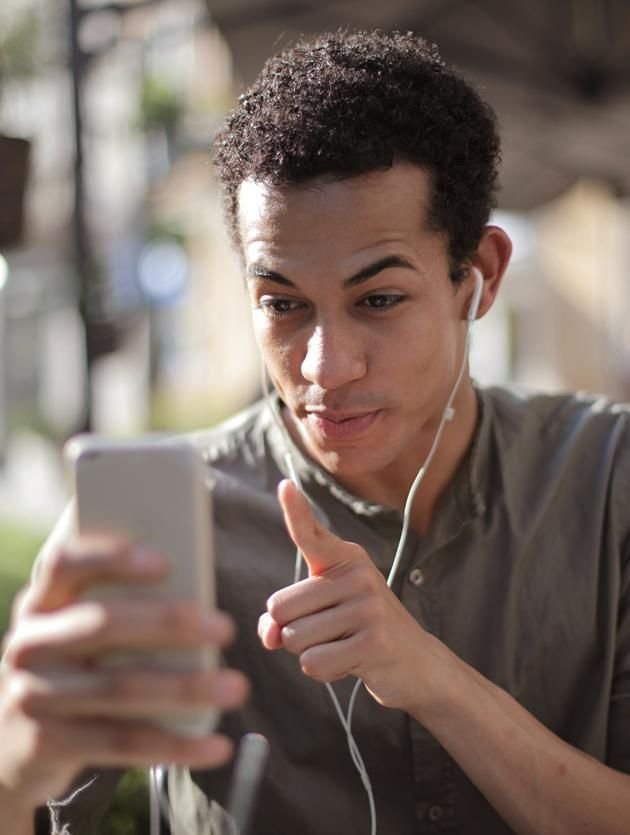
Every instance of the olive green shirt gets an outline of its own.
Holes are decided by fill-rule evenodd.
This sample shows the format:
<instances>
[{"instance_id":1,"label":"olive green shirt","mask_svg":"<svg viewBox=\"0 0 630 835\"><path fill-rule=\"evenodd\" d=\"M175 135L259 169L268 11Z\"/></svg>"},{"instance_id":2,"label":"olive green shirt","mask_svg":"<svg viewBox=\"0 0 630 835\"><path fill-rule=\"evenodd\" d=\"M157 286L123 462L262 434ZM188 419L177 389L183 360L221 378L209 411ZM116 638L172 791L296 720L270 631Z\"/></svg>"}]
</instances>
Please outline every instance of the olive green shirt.
<instances>
[{"instance_id":1,"label":"olive green shirt","mask_svg":"<svg viewBox=\"0 0 630 835\"><path fill-rule=\"evenodd\" d=\"M529 396L497 388L479 391L480 419L472 446L439 504L427 536L410 535L393 589L413 616L461 658L507 692L563 740L613 767L630 773L630 410L604 401L570 396ZM257 622L271 593L293 582L295 550L287 534L275 493L279 480L286 475L286 441L271 420L267 407L258 404L220 427L193 437L213 471L219 606L234 615L240 632L226 662L247 672L253 686L251 699L243 711L223 717L222 730L236 738L251 730L269 738L271 754L253 818L252 835L347 835L369 833L369 803L347 749L345 736L325 688L302 674L297 659L286 652L265 652L257 636ZM462 835L506 835L510 830L450 756L420 724L402 712L381 707L363 689L354 709L353 732L372 782L380 835L455 833ZM388 574L402 524L398 512L353 497L293 448L292 455L306 492L336 535L362 544L383 574ZM230 769L192 773L174 768L169 775L171 803L186 835L214 835L221 830L217 813L227 794ZM118 774L94 771L91 782L68 802L51 804L57 833L67 824L71 835L91 834L113 791ZM346 680L333 685L345 706L354 682Z\"/></svg>"}]
</instances>

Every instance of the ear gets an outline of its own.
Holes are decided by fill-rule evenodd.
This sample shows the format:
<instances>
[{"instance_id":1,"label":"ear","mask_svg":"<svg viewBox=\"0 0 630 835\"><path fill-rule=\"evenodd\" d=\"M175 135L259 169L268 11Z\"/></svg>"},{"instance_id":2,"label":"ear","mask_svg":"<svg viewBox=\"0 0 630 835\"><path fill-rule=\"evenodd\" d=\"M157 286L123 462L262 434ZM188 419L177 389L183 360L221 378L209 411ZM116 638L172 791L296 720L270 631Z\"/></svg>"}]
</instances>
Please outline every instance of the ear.
<instances>
[{"instance_id":1,"label":"ear","mask_svg":"<svg viewBox=\"0 0 630 835\"><path fill-rule=\"evenodd\" d=\"M483 288L476 318L481 318L490 310L496 297L509 262L512 250L512 244L510 239L502 228L495 226L486 226L476 252L470 262L472 267L479 271L483 279ZM471 275L469 279L472 291L475 277Z\"/></svg>"}]
</instances>

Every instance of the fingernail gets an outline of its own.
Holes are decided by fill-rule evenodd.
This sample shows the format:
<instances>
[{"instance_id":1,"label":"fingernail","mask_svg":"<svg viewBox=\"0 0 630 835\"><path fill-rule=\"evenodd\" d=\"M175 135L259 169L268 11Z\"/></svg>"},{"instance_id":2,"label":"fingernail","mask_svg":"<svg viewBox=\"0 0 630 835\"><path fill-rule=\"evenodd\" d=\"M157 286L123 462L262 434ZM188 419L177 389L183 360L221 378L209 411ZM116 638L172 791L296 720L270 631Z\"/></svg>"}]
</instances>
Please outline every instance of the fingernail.
<instances>
[{"instance_id":1,"label":"fingernail","mask_svg":"<svg viewBox=\"0 0 630 835\"><path fill-rule=\"evenodd\" d=\"M258 618L257 632L260 639L262 640L266 626L268 618L268 613L264 613Z\"/></svg>"}]
</instances>

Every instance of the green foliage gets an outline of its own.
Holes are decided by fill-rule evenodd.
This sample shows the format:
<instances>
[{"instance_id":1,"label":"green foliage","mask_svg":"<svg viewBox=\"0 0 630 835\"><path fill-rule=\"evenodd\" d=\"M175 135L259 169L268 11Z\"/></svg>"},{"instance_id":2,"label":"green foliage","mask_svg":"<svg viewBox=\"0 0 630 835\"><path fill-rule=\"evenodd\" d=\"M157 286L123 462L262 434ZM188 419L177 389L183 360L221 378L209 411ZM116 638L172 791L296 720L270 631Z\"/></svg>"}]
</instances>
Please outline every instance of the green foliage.
<instances>
[{"instance_id":1,"label":"green foliage","mask_svg":"<svg viewBox=\"0 0 630 835\"><path fill-rule=\"evenodd\" d=\"M15 594L28 578L33 562L45 537L44 533L12 520L2 519L0 523L0 636L5 632L8 625L12 601Z\"/></svg>"},{"instance_id":2,"label":"green foliage","mask_svg":"<svg viewBox=\"0 0 630 835\"><path fill-rule=\"evenodd\" d=\"M39 18L34 7L29 7L19 16L13 25L0 32L0 83L9 78L27 78L33 75L37 66L37 56L40 33Z\"/></svg>"},{"instance_id":3,"label":"green foliage","mask_svg":"<svg viewBox=\"0 0 630 835\"><path fill-rule=\"evenodd\" d=\"M105 816L98 827L96 835L148 835L150 828L148 777L146 771L134 769L127 772L120 782L113 800Z\"/></svg>"},{"instance_id":4,"label":"green foliage","mask_svg":"<svg viewBox=\"0 0 630 835\"><path fill-rule=\"evenodd\" d=\"M181 227L162 221L152 220L149 224L145 236L147 241L175 240L182 248L185 248L188 239L186 233Z\"/></svg>"},{"instance_id":5,"label":"green foliage","mask_svg":"<svg viewBox=\"0 0 630 835\"><path fill-rule=\"evenodd\" d=\"M149 425L150 431L176 433L185 433L207 428L213 426L233 413L240 404L235 407L211 395L206 396L199 394L195 396L185 397L180 394L176 396L167 390L157 389L152 392L150 403Z\"/></svg>"},{"instance_id":6,"label":"green foliage","mask_svg":"<svg viewBox=\"0 0 630 835\"><path fill-rule=\"evenodd\" d=\"M172 132L176 127L184 110L181 98L177 92L170 86L147 76L143 82L140 105L141 125L144 130L148 130L158 128Z\"/></svg>"}]
</instances>

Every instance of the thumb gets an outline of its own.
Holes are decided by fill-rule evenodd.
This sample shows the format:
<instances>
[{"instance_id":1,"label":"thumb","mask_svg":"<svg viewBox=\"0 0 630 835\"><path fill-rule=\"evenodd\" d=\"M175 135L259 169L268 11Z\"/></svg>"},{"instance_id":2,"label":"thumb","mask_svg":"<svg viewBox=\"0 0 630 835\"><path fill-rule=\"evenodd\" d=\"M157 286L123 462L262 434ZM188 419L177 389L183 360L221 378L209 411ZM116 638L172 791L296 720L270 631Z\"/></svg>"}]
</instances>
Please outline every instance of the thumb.
<instances>
[{"instance_id":1,"label":"thumb","mask_svg":"<svg viewBox=\"0 0 630 835\"><path fill-rule=\"evenodd\" d=\"M323 574L337 566L348 563L352 559L356 559L356 551L361 549L357 545L344 541L328 530L316 517L307 499L291 480L283 480L278 486L278 496L284 515L286 525L291 538L304 557L311 576Z\"/></svg>"}]
</instances>

